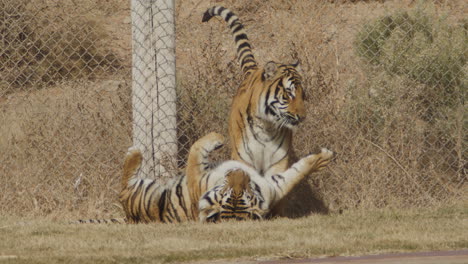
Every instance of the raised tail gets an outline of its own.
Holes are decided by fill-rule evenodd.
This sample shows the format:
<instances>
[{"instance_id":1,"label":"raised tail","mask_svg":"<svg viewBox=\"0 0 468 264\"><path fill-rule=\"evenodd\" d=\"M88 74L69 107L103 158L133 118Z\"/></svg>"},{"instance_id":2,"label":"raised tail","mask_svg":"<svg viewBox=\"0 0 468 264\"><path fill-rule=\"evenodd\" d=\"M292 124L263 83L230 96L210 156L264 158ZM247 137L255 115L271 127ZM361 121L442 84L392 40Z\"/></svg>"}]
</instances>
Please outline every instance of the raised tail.
<instances>
[{"instance_id":1,"label":"raised tail","mask_svg":"<svg viewBox=\"0 0 468 264\"><path fill-rule=\"evenodd\" d=\"M220 16L225 20L229 27L233 36L237 49L237 56L238 60L241 65L241 68L244 74L252 70L257 68L257 63L252 52L250 43L244 29L244 27L237 16L233 12L228 9L221 6L215 6L208 9L203 15L202 22L206 22L210 20L213 16Z\"/></svg>"},{"instance_id":2,"label":"raised tail","mask_svg":"<svg viewBox=\"0 0 468 264\"><path fill-rule=\"evenodd\" d=\"M123 169L123 174L121 183L122 185L122 189L126 189L128 185L128 181L135 176L136 176L139 169L141 165L143 157L139 149L134 148L130 148L127 153L125 159Z\"/></svg>"}]
</instances>

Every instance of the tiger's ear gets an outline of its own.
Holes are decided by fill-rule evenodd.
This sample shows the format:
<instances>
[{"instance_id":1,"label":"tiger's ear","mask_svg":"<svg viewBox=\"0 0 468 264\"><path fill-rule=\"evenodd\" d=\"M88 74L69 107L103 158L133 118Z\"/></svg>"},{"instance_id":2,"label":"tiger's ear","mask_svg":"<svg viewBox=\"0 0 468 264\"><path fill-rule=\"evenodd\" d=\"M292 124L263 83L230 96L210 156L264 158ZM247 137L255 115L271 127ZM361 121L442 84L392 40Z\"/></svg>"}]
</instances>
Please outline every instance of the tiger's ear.
<instances>
[{"instance_id":1,"label":"tiger's ear","mask_svg":"<svg viewBox=\"0 0 468 264\"><path fill-rule=\"evenodd\" d=\"M301 71L302 70L300 64L300 60L298 60L294 63L290 65L293 66L297 71Z\"/></svg>"},{"instance_id":2,"label":"tiger's ear","mask_svg":"<svg viewBox=\"0 0 468 264\"><path fill-rule=\"evenodd\" d=\"M275 62L271 61L270 61L265 65L264 69L263 78L267 80L269 80L275 76L277 70L277 66Z\"/></svg>"}]
</instances>

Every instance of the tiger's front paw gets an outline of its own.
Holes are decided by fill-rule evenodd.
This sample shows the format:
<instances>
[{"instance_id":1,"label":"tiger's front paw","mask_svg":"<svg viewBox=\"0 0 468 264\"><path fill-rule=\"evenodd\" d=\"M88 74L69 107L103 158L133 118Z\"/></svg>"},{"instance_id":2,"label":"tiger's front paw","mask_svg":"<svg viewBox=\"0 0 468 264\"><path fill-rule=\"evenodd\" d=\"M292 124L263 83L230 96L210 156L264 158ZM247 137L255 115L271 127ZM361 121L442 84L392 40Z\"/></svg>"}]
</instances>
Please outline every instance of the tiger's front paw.
<instances>
[{"instance_id":1,"label":"tiger's front paw","mask_svg":"<svg viewBox=\"0 0 468 264\"><path fill-rule=\"evenodd\" d=\"M315 171L319 171L326 167L330 162L335 154L333 152L325 148L322 148L320 153L316 154L311 154L309 155L305 158L307 163L310 167L311 172Z\"/></svg>"}]
</instances>

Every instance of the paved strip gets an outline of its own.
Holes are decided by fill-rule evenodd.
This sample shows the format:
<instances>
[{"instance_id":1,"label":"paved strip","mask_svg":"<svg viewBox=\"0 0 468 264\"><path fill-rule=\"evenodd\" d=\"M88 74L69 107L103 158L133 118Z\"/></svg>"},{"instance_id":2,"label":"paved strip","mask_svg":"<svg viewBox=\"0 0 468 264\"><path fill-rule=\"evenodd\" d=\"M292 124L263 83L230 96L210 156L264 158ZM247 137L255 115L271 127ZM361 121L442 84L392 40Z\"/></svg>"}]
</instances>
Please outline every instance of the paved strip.
<instances>
[{"instance_id":1,"label":"paved strip","mask_svg":"<svg viewBox=\"0 0 468 264\"><path fill-rule=\"evenodd\" d=\"M380 264L398 264L402 263L407 264L468 264L468 250L458 250L456 251L438 251L426 252L404 253L387 254L363 256L339 257L315 258L311 259L289 260L263 261L258 263L265 264L289 264L298 263L311 264L316 263L325 264L346 263L355 264L360 263L367 264L371 263Z\"/></svg>"}]
</instances>

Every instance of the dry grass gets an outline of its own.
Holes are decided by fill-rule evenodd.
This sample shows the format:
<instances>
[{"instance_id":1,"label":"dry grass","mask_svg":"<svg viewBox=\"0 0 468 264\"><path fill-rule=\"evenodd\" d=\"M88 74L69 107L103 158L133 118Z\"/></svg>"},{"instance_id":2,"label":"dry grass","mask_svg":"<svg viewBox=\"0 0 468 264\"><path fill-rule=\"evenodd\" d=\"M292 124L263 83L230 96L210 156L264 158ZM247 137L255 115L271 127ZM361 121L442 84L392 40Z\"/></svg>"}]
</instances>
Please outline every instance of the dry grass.
<instances>
[{"instance_id":1,"label":"dry grass","mask_svg":"<svg viewBox=\"0 0 468 264\"><path fill-rule=\"evenodd\" d=\"M20 90L34 89L52 85L63 80L84 79L94 79L102 77L121 69L122 65L121 59L100 40L107 35L102 25L93 20L93 12L88 11L86 15L71 15L66 11L72 9L84 10L85 6L74 6L71 1L64 1L60 3L50 3L46 1L8 1L0 2L0 7L3 11L0 15L0 27L2 42L0 53L0 72L2 76L0 83L0 96Z\"/></svg>"},{"instance_id":2,"label":"dry grass","mask_svg":"<svg viewBox=\"0 0 468 264\"><path fill-rule=\"evenodd\" d=\"M117 263L174 263L198 261L239 259L248 260L294 258L372 254L381 253L463 249L468 247L468 207L464 206L442 208L430 210L377 210L348 212L340 215L316 215L295 220L283 219L261 222L237 222L214 224L187 223L183 224L111 225L70 225L53 221L49 218L30 220L4 216L0 218L0 256L17 256L8 263Z\"/></svg>"},{"instance_id":3,"label":"dry grass","mask_svg":"<svg viewBox=\"0 0 468 264\"><path fill-rule=\"evenodd\" d=\"M240 80L233 42L224 23L214 20L202 25L201 13L212 4L221 4L234 10L244 22L257 59L262 64L270 60L293 62L300 57L308 95L308 119L296 133L296 153L303 155L319 147L326 147L338 153L336 161L328 170L313 177L296 191L295 215L304 215L313 212L333 212L348 209L368 209L386 207L431 207L461 199L466 202L466 105L461 105L457 110L437 108L437 117L430 122L421 118L421 113L427 110L427 102L414 101L427 89L415 80L400 77L369 66L355 52L354 40L364 23L397 10L412 8L412 1L269 1L176 1L177 37L178 107L180 158L184 160L188 148L194 140L208 132L215 131L227 134L227 119L230 102ZM76 41L68 43L73 47L85 47L89 41L95 43L86 55L109 59L90 68L88 62L80 59L76 63L74 54L58 52L56 59L35 58L31 52L22 57L22 52L29 42L9 35L19 48L11 51L15 60L0 56L0 63L20 61L13 67L0 66L0 71L9 73L13 80L0 79L0 182L0 214L25 216L52 215L62 218L69 216L103 217L122 214L116 202L122 157L131 142L130 51L130 15L128 1L62 1L34 0L17 19L21 22L51 20L47 28L35 27L38 23L26 23L28 27L14 27L13 32L32 31L30 40L39 41L47 30L58 42L58 48L72 36L69 30L84 22L82 29L75 34ZM53 76L44 65L48 59L62 63L56 67L70 68L67 62L84 69L77 75L65 75L44 84L15 82L14 74L39 69L36 76L43 72ZM436 2L434 15L448 13L448 23L459 24L464 17L462 0ZM34 8L48 6L39 15ZM30 69L24 59L32 60ZM30 15L34 9L38 17Z\"/></svg>"}]
</instances>

